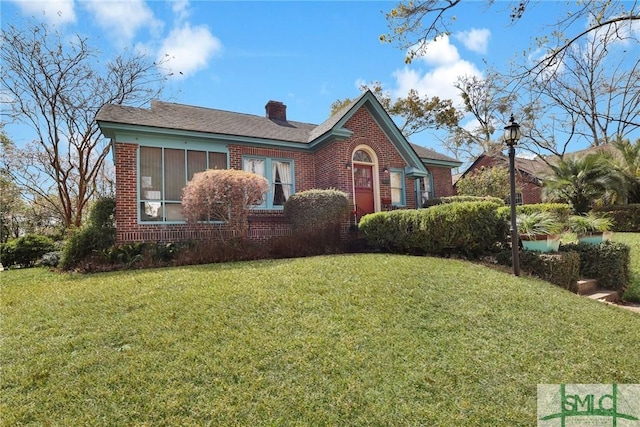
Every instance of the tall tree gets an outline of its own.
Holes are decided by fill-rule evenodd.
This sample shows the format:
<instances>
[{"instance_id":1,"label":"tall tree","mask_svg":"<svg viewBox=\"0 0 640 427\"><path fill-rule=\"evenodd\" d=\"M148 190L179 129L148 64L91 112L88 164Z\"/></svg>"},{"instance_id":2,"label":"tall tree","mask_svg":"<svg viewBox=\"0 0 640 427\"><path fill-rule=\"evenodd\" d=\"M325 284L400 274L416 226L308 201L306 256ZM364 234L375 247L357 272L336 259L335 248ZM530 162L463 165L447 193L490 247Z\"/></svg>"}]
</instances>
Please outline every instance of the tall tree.
<instances>
[{"instance_id":1,"label":"tall tree","mask_svg":"<svg viewBox=\"0 0 640 427\"><path fill-rule=\"evenodd\" d=\"M619 139L612 144L617 150L619 155L615 156L613 165L621 174L626 182L627 194L627 203L640 203L640 139L636 139L635 143L631 143L628 139Z\"/></svg>"},{"instance_id":2,"label":"tall tree","mask_svg":"<svg viewBox=\"0 0 640 427\"><path fill-rule=\"evenodd\" d=\"M576 0L569 8L566 14L560 15L556 22L547 22L555 28L551 35L536 38L538 45L546 47L547 53L533 64L528 71L538 73L557 64L570 47L586 36L600 29L614 25L618 28L622 25L627 25L629 29L633 21L640 21L640 6L637 0L625 2L618 2L595 0ZM452 26L456 19L455 13L462 0L401 0L386 16L390 32L380 36L381 41L395 43L400 47L408 50L405 62L410 63L420 51L425 48L429 41L450 33ZM509 18L514 23L523 18L529 8L536 5L530 0L511 1ZM487 10L499 3L492 0L486 0ZM587 22L586 28L580 21Z\"/></svg>"},{"instance_id":3,"label":"tall tree","mask_svg":"<svg viewBox=\"0 0 640 427\"><path fill-rule=\"evenodd\" d=\"M10 160L12 177L22 188L45 201L58 215L65 227L79 226L86 206L96 190L96 183L110 148L101 137L94 118L101 106L108 103L117 104L141 105L158 96L163 87L164 78L155 64L142 54L126 52L105 63L102 54L91 47L87 39L79 35L68 37L42 24L31 23L24 29L9 25L2 29L0 41L0 60L2 64L0 89L10 105L10 118L29 126L35 131L36 139L26 146L16 150Z\"/></svg>"},{"instance_id":4,"label":"tall tree","mask_svg":"<svg viewBox=\"0 0 640 427\"><path fill-rule=\"evenodd\" d=\"M383 89L380 82L373 82L368 85L362 85L359 89L363 92L371 90L385 109L395 120L401 132L406 138L427 129L451 128L457 126L460 117L451 100L434 97L421 96L416 90L410 90L406 97L392 99L391 95ZM331 106L331 115L353 101L348 98L335 101Z\"/></svg>"}]
</instances>

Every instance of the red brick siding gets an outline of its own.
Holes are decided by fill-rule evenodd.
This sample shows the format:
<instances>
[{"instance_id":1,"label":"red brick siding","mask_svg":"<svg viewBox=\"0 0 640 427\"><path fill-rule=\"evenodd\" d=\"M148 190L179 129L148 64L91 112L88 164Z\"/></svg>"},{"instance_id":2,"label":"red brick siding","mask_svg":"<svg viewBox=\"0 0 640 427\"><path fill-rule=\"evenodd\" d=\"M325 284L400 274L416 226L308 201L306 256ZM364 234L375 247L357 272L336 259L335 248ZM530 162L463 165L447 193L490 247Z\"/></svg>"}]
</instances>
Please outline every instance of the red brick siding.
<instances>
[{"instance_id":1,"label":"red brick siding","mask_svg":"<svg viewBox=\"0 0 640 427\"><path fill-rule=\"evenodd\" d=\"M528 175L522 173L516 170L516 187L522 194L523 204L530 204L541 203L542 189L541 185ZM467 174L471 174L473 170L477 170L483 167L498 167L509 168L502 160L497 160L494 158L489 156L485 156L478 160L473 169L468 171Z\"/></svg>"},{"instance_id":2,"label":"red brick siding","mask_svg":"<svg viewBox=\"0 0 640 427\"><path fill-rule=\"evenodd\" d=\"M242 170L242 158L247 155L276 158L293 159L295 174L295 192L316 188L334 188L344 191L353 199L352 188L351 171L345 167L357 145L366 144L377 154L379 167L378 173L381 199L391 198L391 191L388 176L383 173L384 166L403 169L407 165L386 135L364 106L354 114L344 126L354 133L348 140L334 142L314 153L306 153L301 151L272 149L250 147L234 144L229 145L229 164L232 169ZM116 209L117 239L118 243L146 241L168 242L172 241L219 238L225 231L224 226L213 224L138 224L137 187L137 144L119 141L115 145L116 173ZM249 238L255 240L263 240L273 236L281 236L291 233L290 225L284 218L281 210L257 211L249 218ZM451 178L451 171L447 168L431 168L436 196L452 195ZM407 208L415 208L414 180L406 178L405 183Z\"/></svg>"}]
</instances>

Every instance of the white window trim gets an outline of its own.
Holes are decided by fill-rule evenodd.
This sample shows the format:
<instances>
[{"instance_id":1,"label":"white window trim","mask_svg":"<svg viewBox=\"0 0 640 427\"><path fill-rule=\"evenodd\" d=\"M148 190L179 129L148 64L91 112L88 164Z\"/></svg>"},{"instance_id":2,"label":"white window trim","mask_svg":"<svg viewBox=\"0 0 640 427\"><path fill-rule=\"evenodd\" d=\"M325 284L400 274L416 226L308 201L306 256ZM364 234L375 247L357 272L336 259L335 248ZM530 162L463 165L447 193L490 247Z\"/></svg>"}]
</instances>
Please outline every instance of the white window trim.
<instances>
[{"instance_id":1,"label":"white window trim","mask_svg":"<svg viewBox=\"0 0 640 427\"><path fill-rule=\"evenodd\" d=\"M273 162L275 161L285 163L289 163L290 167L291 183L289 184L291 189L289 197L295 194L295 163L293 159L289 158L270 157L250 155L244 155L242 158L242 170L244 170L245 160L253 159L258 160L264 160L264 173L269 185L262 204L253 206L251 209L256 210L284 210L284 205L273 205L273 199L274 193L272 189L275 188L273 180L272 171Z\"/></svg>"}]
</instances>

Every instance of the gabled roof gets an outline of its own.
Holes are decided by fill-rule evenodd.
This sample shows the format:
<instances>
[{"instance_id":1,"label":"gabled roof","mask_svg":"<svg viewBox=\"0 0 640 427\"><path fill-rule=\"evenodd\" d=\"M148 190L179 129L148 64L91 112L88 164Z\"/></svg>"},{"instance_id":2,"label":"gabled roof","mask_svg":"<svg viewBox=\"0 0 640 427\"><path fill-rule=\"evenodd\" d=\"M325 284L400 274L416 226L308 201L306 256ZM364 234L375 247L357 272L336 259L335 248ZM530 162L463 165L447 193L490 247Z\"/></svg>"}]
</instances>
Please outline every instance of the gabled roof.
<instances>
[{"instance_id":1,"label":"gabled roof","mask_svg":"<svg viewBox=\"0 0 640 427\"><path fill-rule=\"evenodd\" d=\"M549 172L549 167L544 160L538 157L531 159L520 157L515 157L514 167L520 173L528 176L536 183L541 184L541 177ZM477 166L484 158L488 157L494 160L497 165L503 165L504 167L508 167L509 159L501 153L497 152L498 153L484 153L477 157L471 165L454 181L454 186L460 178L464 177L469 173L475 170Z\"/></svg>"},{"instance_id":2,"label":"gabled roof","mask_svg":"<svg viewBox=\"0 0 640 427\"><path fill-rule=\"evenodd\" d=\"M439 162L446 166L457 167L460 162L423 147L410 145L372 92L367 91L339 110L320 125L291 121L272 120L266 117L214 109L160 101L151 101L151 108L142 108L107 104L102 107L95 118L105 136L114 139L116 131L144 131L153 133L186 134L202 137L235 140L265 145L283 145L299 148L314 148L336 139L346 139L353 133L343 126L360 108L365 107L398 150L407 163L413 168L410 172L418 175L426 174L423 163L427 160ZM416 153L416 146L420 152Z\"/></svg>"},{"instance_id":3,"label":"gabled roof","mask_svg":"<svg viewBox=\"0 0 640 427\"><path fill-rule=\"evenodd\" d=\"M445 166L454 167L458 167L462 164L459 160L452 158L428 148L413 143L409 143L413 149L423 162L430 164L437 165L439 164Z\"/></svg>"}]
</instances>

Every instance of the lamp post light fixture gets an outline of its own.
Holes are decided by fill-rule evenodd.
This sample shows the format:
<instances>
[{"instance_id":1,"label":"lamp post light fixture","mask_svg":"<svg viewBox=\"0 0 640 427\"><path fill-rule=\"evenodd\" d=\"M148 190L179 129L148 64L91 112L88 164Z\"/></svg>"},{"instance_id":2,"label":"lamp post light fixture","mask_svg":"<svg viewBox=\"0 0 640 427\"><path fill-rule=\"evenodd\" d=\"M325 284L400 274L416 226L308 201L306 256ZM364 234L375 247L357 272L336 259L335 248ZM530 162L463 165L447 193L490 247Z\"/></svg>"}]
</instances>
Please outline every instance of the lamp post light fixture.
<instances>
[{"instance_id":1,"label":"lamp post light fixture","mask_svg":"<svg viewBox=\"0 0 640 427\"><path fill-rule=\"evenodd\" d=\"M518 235L516 219L516 199L515 176L515 147L520 137L520 126L514 120L513 114L512 114L508 125L504 127L504 142L509 148L509 160L510 182L510 202L511 220L510 231L511 235L512 255L513 272L515 276L519 276L520 274L518 243Z\"/></svg>"}]
</instances>

